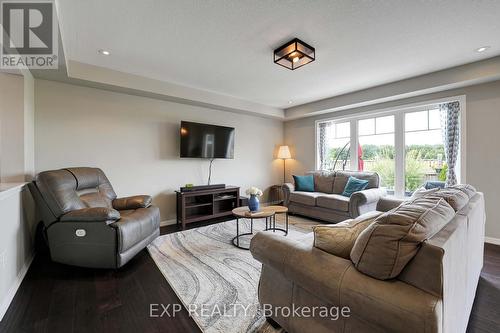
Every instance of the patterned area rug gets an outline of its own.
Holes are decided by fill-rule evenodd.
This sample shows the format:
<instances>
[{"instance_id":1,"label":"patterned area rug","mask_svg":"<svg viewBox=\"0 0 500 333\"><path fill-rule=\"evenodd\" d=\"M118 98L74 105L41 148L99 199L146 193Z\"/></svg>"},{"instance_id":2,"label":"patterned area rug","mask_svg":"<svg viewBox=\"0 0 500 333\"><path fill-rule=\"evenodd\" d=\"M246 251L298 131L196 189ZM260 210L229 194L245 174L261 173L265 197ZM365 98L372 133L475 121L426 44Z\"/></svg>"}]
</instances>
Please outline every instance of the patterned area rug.
<instances>
[{"instance_id":1,"label":"patterned area rug","mask_svg":"<svg viewBox=\"0 0 500 333\"><path fill-rule=\"evenodd\" d=\"M235 220L161 236L148 246L149 253L177 295L202 331L208 333L231 332L280 332L271 327L260 313L258 304L257 291L261 268L261 264L252 257L250 251L239 249L232 245L231 240L236 234L236 221ZM288 238L300 238L310 231L317 223L305 219L290 217L290 225ZM254 220L254 232L264 229L264 220ZM240 220L240 230L249 230L249 221ZM247 240L239 243L245 246L249 243L250 235ZM280 220L280 216L277 224L282 224Z\"/></svg>"}]
</instances>

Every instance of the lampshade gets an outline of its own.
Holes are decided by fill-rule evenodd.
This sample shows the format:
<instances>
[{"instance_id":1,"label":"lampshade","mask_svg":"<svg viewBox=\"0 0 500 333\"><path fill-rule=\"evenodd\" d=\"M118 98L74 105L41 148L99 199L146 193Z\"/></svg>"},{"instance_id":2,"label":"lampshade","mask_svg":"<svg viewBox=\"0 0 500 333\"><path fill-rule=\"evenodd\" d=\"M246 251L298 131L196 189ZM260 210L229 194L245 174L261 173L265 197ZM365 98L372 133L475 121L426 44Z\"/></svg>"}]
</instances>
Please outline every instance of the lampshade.
<instances>
[{"instance_id":1,"label":"lampshade","mask_svg":"<svg viewBox=\"0 0 500 333\"><path fill-rule=\"evenodd\" d=\"M277 158L282 159L289 159L291 158L291 154L288 146L286 145L282 145L284 146L280 146L279 149L278 153Z\"/></svg>"}]
</instances>

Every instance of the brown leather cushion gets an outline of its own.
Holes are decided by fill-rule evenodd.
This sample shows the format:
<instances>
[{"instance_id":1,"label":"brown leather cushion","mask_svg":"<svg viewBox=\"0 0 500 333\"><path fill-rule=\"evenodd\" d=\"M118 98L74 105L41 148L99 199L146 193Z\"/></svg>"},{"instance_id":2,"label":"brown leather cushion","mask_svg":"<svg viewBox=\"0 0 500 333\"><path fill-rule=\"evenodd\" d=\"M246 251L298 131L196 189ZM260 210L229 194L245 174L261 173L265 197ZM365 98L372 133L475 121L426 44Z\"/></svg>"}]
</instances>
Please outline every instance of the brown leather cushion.
<instances>
[{"instance_id":1,"label":"brown leather cushion","mask_svg":"<svg viewBox=\"0 0 500 333\"><path fill-rule=\"evenodd\" d=\"M350 210L349 209L350 198L337 194L332 194L328 195L322 195L316 198L316 205L320 207L337 210L346 212Z\"/></svg>"},{"instance_id":2,"label":"brown leather cushion","mask_svg":"<svg viewBox=\"0 0 500 333\"><path fill-rule=\"evenodd\" d=\"M54 216L59 217L70 211L90 207L111 207L111 201L115 199L116 195L109 181L101 169L95 168L82 167L80 168L70 168L59 170L41 172L36 178L35 182L41 194Z\"/></svg>"},{"instance_id":3,"label":"brown leather cushion","mask_svg":"<svg viewBox=\"0 0 500 333\"><path fill-rule=\"evenodd\" d=\"M421 242L431 237L445 226L455 215L453 208L442 198L434 198L422 197L404 203L392 210L381 215L358 236L350 255L351 259L358 270L375 278L384 280L397 277L406 265L417 253Z\"/></svg>"},{"instance_id":4,"label":"brown leather cushion","mask_svg":"<svg viewBox=\"0 0 500 333\"><path fill-rule=\"evenodd\" d=\"M76 191L77 182L74 176L67 170L53 170L39 173L36 177L35 183L48 207L53 214L57 218L70 211L86 208L86 206L80 199Z\"/></svg>"},{"instance_id":5,"label":"brown leather cushion","mask_svg":"<svg viewBox=\"0 0 500 333\"><path fill-rule=\"evenodd\" d=\"M323 195L323 193L313 192L307 192L295 191L290 194L290 201L293 202L303 204L303 205L314 206L316 205L316 198L321 195Z\"/></svg>"},{"instance_id":6,"label":"brown leather cushion","mask_svg":"<svg viewBox=\"0 0 500 333\"><path fill-rule=\"evenodd\" d=\"M114 199L112 203L113 207L114 208L118 210L125 210L142 208L146 208L150 206L152 202L152 197L148 195L135 195L137 196L133 196Z\"/></svg>"},{"instance_id":7,"label":"brown leather cushion","mask_svg":"<svg viewBox=\"0 0 500 333\"><path fill-rule=\"evenodd\" d=\"M109 225L119 229L118 236L118 251L122 253L131 248L136 244L145 239L153 233L159 228L159 208L152 206L148 208L142 208L129 212L124 213L120 212L121 216L120 220Z\"/></svg>"},{"instance_id":8,"label":"brown leather cushion","mask_svg":"<svg viewBox=\"0 0 500 333\"><path fill-rule=\"evenodd\" d=\"M86 208L72 211L62 216L60 220L62 221L83 222L90 222L103 221L110 222L115 221L120 219L120 214L117 210L109 208L101 207L94 208Z\"/></svg>"},{"instance_id":9,"label":"brown leather cushion","mask_svg":"<svg viewBox=\"0 0 500 333\"><path fill-rule=\"evenodd\" d=\"M81 194L80 197L81 201L87 206L85 207L103 207L112 208L112 201L106 196L99 192L91 192L89 193Z\"/></svg>"},{"instance_id":10,"label":"brown leather cushion","mask_svg":"<svg viewBox=\"0 0 500 333\"><path fill-rule=\"evenodd\" d=\"M98 168L82 167L76 168L67 168L66 170L70 172L75 178L77 182L77 191L84 191L89 189L94 190L98 192L103 196L107 198L112 201L117 197L109 181L106 176L102 170Z\"/></svg>"},{"instance_id":11,"label":"brown leather cushion","mask_svg":"<svg viewBox=\"0 0 500 333\"><path fill-rule=\"evenodd\" d=\"M324 251L346 259L350 259L350 253L359 234L369 226L382 212L373 211L362 215L354 219L350 219L336 224L324 225L315 226L313 230L314 234L314 246Z\"/></svg>"}]
</instances>

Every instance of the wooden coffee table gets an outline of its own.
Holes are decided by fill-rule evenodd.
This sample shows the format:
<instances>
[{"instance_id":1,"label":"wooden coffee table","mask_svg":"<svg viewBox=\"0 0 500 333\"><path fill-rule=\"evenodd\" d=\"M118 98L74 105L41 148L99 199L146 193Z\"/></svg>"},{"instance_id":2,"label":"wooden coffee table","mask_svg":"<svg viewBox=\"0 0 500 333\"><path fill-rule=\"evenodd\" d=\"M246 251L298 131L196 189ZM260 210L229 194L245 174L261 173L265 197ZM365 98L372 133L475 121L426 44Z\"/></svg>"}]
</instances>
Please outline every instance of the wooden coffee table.
<instances>
[{"instance_id":1,"label":"wooden coffee table","mask_svg":"<svg viewBox=\"0 0 500 333\"><path fill-rule=\"evenodd\" d=\"M232 210L233 215L236 217L237 229L237 234L232 240L233 245L241 249L249 250L249 247L240 246L240 237L242 236L253 235L253 219L265 219L266 225L265 230L269 230L268 227L268 222L270 226L273 219L275 225L275 211L271 209L265 209L265 207L261 210L257 212L250 212L248 206L243 207L239 207ZM241 218L250 219L250 232L239 234L239 219Z\"/></svg>"}]
</instances>

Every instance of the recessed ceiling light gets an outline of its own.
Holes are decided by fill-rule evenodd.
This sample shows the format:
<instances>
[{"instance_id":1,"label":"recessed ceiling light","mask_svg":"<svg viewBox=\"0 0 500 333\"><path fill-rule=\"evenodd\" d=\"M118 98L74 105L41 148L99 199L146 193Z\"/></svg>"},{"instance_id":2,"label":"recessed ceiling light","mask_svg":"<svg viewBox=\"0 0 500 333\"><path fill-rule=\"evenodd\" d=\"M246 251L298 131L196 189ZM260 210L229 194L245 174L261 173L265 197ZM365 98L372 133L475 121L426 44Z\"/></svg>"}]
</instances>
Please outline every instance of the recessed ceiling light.
<instances>
[{"instance_id":1,"label":"recessed ceiling light","mask_svg":"<svg viewBox=\"0 0 500 333\"><path fill-rule=\"evenodd\" d=\"M491 47L489 46L484 46L477 48L475 51L479 53L481 53L489 49Z\"/></svg>"},{"instance_id":2,"label":"recessed ceiling light","mask_svg":"<svg viewBox=\"0 0 500 333\"><path fill-rule=\"evenodd\" d=\"M294 101L290 100L289 99L288 104L293 104L293 102Z\"/></svg>"},{"instance_id":3,"label":"recessed ceiling light","mask_svg":"<svg viewBox=\"0 0 500 333\"><path fill-rule=\"evenodd\" d=\"M98 51L99 54L107 56L110 55L110 52L106 50L101 49L99 50Z\"/></svg>"}]
</instances>

